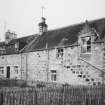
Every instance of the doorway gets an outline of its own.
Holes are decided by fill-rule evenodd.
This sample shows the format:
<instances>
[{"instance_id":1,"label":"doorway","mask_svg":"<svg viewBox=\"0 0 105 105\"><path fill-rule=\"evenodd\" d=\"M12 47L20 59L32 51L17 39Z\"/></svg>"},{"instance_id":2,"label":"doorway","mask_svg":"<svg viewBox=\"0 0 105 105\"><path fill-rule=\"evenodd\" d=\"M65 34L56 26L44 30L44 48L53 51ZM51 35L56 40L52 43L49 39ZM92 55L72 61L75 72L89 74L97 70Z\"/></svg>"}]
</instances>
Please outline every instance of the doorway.
<instances>
[{"instance_id":1,"label":"doorway","mask_svg":"<svg viewBox=\"0 0 105 105\"><path fill-rule=\"evenodd\" d=\"M10 76L10 66L7 66L7 77L9 80Z\"/></svg>"}]
</instances>

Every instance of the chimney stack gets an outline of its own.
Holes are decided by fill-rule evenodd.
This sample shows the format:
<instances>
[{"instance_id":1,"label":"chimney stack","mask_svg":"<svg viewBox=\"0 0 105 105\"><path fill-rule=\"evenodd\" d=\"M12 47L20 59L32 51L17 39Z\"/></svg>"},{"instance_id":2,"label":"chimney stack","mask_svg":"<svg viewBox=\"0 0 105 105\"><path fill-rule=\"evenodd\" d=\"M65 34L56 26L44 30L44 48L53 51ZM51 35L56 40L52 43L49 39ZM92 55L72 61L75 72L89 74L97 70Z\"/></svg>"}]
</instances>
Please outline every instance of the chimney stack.
<instances>
[{"instance_id":1,"label":"chimney stack","mask_svg":"<svg viewBox=\"0 0 105 105\"><path fill-rule=\"evenodd\" d=\"M5 34L5 43L8 44L12 39L16 39L17 38L17 34L14 33L16 32L11 32L9 29Z\"/></svg>"}]
</instances>

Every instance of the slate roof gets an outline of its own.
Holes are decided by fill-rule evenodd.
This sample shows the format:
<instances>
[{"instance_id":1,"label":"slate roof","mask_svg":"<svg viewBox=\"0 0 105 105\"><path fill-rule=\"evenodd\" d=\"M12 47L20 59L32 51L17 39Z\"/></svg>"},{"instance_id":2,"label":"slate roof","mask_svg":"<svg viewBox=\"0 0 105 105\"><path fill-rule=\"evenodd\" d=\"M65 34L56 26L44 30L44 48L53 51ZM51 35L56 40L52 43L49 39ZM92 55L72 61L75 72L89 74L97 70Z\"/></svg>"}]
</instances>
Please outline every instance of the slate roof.
<instances>
[{"instance_id":1,"label":"slate roof","mask_svg":"<svg viewBox=\"0 0 105 105\"><path fill-rule=\"evenodd\" d=\"M63 46L68 45L72 45L77 43L77 41L79 33L83 28L85 24L85 22L83 23L77 24L65 27L59 29L51 30L45 33L39 37L34 41L33 41L24 48L25 49L21 51L23 52L27 52L39 50L44 49L46 48L46 44L47 44L47 48L53 48L60 45L61 44L63 44ZM88 23L90 27L96 29L99 34L101 39L103 39L105 36L105 18L100 19L91 21L87 21L90 23Z\"/></svg>"},{"instance_id":2,"label":"slate roof","mask_svg":"<svg viewBox=\"0 0 105 105\"><path fill-rule=\"evenodd\" d=\"M4 55L15 54L19 53L20 51L21 50L32 41L32 40L37 38L37 35L31 35L29 36L24 37L20 38L17 38L12 40L7 44L3 41L4 42L0 42L0 47L3 47L4 45L5 49L6 50L3 49L4 52L0 51L0 55ZM14 47L17 42L19 44L19 48L17 51Z\"/></svg>"}]
</instances>

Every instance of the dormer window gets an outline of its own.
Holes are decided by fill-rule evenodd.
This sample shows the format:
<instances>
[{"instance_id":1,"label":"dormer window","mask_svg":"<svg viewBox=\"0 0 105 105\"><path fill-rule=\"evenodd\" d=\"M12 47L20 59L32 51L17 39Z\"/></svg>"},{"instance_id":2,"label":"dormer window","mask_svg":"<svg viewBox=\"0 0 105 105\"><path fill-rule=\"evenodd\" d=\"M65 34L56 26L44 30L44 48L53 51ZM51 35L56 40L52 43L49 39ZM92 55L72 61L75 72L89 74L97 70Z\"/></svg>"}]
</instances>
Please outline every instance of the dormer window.
<instances>
[{"instance_id":1,"label":"dormer window","mask_svg":"<svg viewBox=\"0 0 105 105\"><path fill-rule=\"evenodd\" d=\"M15 43L15 48L17 52L18 49L18 43Z\"/></svg>"},{"instance_id":2,"label":"dormer window","mask_svg":"<svg viewBox=\"0 0 105 105\"><path fill-rule=\"evenodd\" d=\"M81 53L90 53L91 51L91 37L89 36L85 36L87 37L81 37L81 42L82 40L81 47Z\"/></svg>"}]
</instances>

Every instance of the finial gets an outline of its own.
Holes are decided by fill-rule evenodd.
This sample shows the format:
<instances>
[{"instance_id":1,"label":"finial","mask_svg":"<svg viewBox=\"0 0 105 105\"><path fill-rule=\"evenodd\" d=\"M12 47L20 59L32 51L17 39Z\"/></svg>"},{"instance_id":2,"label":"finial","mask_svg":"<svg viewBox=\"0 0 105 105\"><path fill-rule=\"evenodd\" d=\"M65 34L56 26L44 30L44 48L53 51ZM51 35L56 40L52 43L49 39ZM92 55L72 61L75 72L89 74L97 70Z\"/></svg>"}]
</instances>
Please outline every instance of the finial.
<instances>
[{"instance_id":1,"label":"finial","mask_svg":"<svg viewBox=\"0 0 105 105\"><path fill-rule=\"evenodd\" d=\"M41 35L45 32L47 32L47 28L46 19L44 16L44 12L45 6L44 8L44 3L42 3L41 10L41 22L39 24L39 34ZM44 0L41 1L43 2Z\"/></svg>"},{"instance_id":2,"label":"finial","mask_svg":"<svg viewBox=\"0 0 105 105\"><path fill-rule=\"evenodd\" d=\"M41 8L42 10L42 18L44 15L44 10L45 8L43 4Z\"/></svg>"},{"instance_id":3,"label":"finial","mask_svg":"<svg viewBox=\"0 0 105 105\"><path fill-rule=\"evenodd\" d=\"M45 7L44 3L45 5L44 0L41 0L42 4L41 3L41 8L42 12L41 10L42 14L41 14L43 18L44 16L44 11Z\"/></svg>"}]
</instances>

